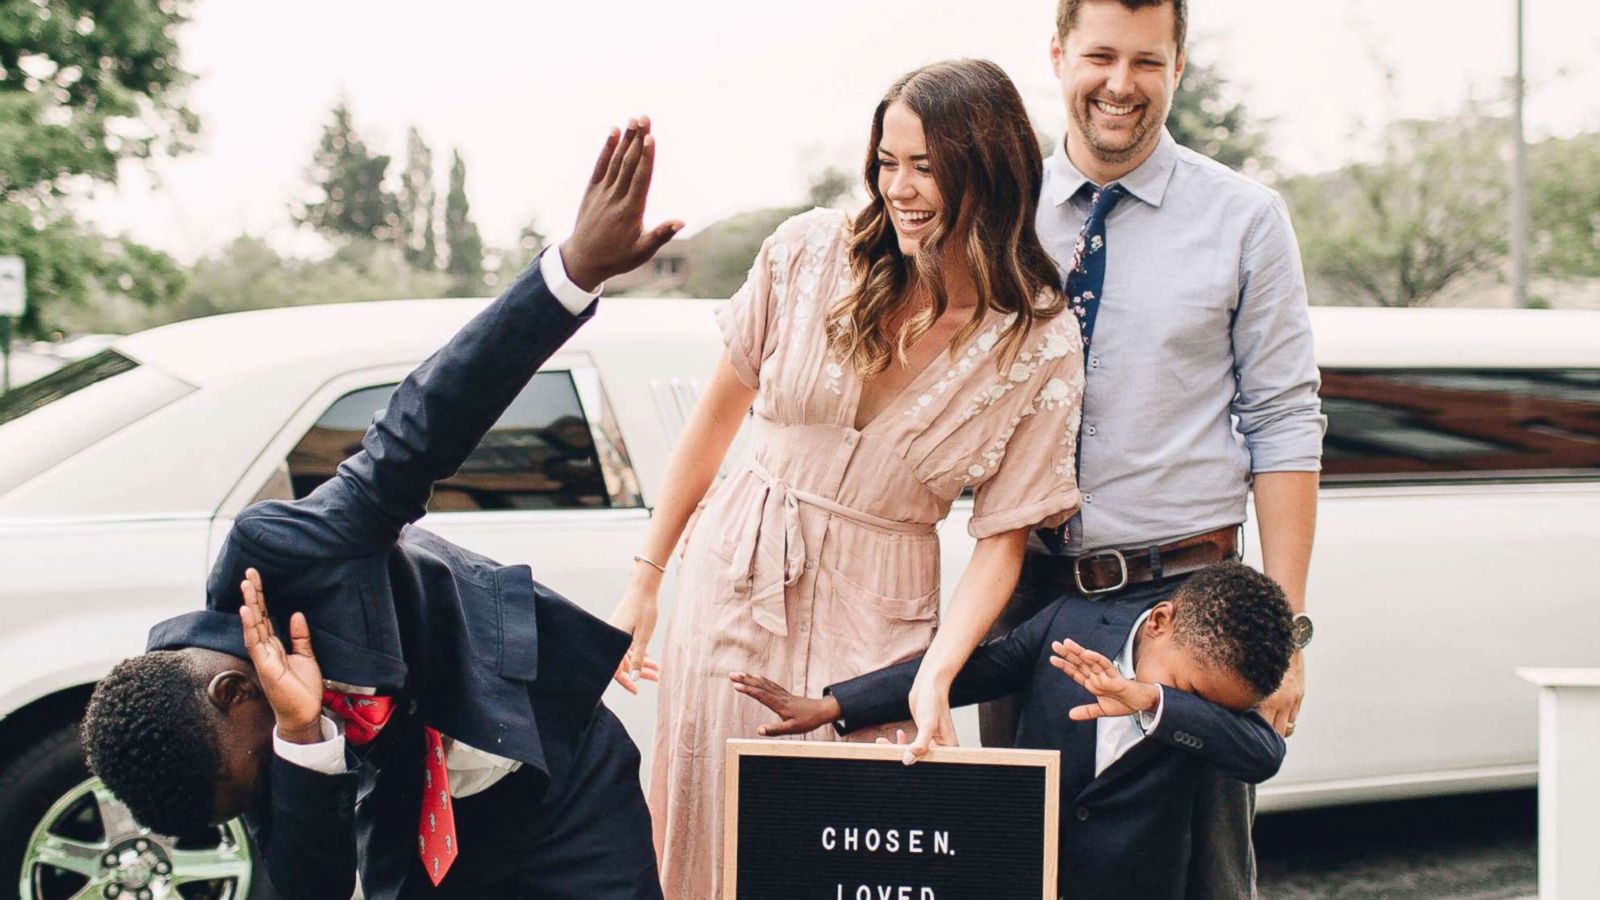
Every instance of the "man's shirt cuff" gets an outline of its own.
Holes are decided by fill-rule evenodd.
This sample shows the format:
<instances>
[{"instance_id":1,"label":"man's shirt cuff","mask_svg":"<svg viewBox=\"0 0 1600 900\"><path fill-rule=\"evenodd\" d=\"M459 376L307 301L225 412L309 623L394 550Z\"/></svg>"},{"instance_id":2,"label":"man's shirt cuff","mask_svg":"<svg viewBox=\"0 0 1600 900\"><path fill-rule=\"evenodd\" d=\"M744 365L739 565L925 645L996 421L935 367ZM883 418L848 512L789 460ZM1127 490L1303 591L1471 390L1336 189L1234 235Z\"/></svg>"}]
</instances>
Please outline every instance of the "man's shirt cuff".
<instances>
[{"instance_id":1,"label":"man's shirt cuff","mask_svg":"<svg viewBox=\"0 0 1600 900\"><path fill-rule=\"evenodd\" d=\"M1157 684L1158 696L1158 702L1152 710L1144 711L1137 711L1136 720L1142 732L1147 735L1158 727L1164 708L1164 690L1161 684Z\"/></svg>"},{"instance_id":2,"label":"man's shirt cuff","mask_svg":"<svg viewBox=\"0 0 1600 900\"><path fill-rule=\"evenodd\" d=\"M345 763L345 737L330 717L322 715L319 722L323 740L313 744L298 744L282 739L275 725L273 731L273 741L274 753L285 761L320 774L331 775L343 774L347 771Z\"/></svg>"},{"instance_id":3,"label":"man's shirt cuff","mask_svg":"<svg viewBox=\"0 0 1600 900\"><path fill-rule=\"evenodd\" d=\"M603 284L594 292L585 291L574 283L569 277L558 247L552 246L541 255L540 261L541 273L546 286L563 306L574 315L579 315L590 305L603 289Z\"/></svg>"}]
</instances>

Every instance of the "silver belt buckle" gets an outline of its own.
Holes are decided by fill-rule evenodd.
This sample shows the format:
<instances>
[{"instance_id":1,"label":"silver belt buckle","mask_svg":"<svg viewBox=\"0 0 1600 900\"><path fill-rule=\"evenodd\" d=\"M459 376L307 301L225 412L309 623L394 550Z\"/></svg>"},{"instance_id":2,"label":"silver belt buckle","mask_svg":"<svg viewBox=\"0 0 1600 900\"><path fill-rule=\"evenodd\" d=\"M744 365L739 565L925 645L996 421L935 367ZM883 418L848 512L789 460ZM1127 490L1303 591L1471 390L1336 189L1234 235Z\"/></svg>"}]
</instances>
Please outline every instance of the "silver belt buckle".
<instances>
[{"instance_id":1,"label":"silver belt buckle","mask_svg":"<svg viewBox=\"0 0 1600 900\"><path fill-rule=\"evenodd\" d=\"M1129 578L1128 568L1126 559L1120 551L1115 549L1109 549L1077 557L1074 561L1073 568L1073 576L1075 585L1081 594L1087 597L1114 592L1120 590L1128 584ZM1081 567L1087 561L1091 561L1104 557L1114 558L1119 565L1121 577L1118 583L1110 587L1098 589L1090 589L1085 586L1081 574Z\"/></svg>"}]
</instances>

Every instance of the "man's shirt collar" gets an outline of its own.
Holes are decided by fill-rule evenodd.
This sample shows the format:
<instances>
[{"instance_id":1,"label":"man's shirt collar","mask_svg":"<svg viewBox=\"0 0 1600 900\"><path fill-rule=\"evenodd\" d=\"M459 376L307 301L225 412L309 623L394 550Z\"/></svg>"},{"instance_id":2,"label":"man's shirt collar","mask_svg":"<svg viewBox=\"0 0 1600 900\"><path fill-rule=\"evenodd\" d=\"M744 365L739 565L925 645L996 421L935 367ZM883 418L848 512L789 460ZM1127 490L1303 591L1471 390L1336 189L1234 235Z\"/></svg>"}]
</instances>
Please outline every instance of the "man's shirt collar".
<instances>
[{"instance_id":1,"label":"man's shirt collar","mask_svg":"<svg viewBox=\"0 0 1600 900\"><path fill-rule=\"evenodd\" d=\"M1167 129L1163 127L1157 146L1146 160L1128 174L1117 180L1131 195L1154 207L1160 207L1176 165L1178 145ZM1086 184L1093 183L1068 159L1064 137L1046 163L1051 178L1049 202L1057 206L1065 205Z\"/></svg>"}]
</instances>

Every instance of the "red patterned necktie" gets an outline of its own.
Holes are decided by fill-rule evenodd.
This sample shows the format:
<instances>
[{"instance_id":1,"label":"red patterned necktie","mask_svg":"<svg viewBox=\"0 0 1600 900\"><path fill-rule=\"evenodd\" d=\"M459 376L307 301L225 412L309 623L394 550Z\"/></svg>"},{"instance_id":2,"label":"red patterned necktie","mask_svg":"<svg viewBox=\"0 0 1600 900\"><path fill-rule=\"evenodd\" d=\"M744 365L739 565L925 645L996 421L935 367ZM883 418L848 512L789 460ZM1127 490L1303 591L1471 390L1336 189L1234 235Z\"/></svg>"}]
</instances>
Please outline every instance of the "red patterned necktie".
<instances>
[{"instance_id":1,"label":"red patterned necktie","mask_svg":"<svg viewBox=\"0 0 1600 900\"><path fill-rule=\"evenodd\" d=\"M435 886L439 884L455 860L459 847L456 835L442 736L436 729L425 727L426 753L424 772L424 786L418 830L418 850L424 868ZM324 704L344 721L347 740L354 746L363 746L375 739L391 718L394 708L393 698L344 694L329 690L324 692Z\"/></svg>"}]
</instances>

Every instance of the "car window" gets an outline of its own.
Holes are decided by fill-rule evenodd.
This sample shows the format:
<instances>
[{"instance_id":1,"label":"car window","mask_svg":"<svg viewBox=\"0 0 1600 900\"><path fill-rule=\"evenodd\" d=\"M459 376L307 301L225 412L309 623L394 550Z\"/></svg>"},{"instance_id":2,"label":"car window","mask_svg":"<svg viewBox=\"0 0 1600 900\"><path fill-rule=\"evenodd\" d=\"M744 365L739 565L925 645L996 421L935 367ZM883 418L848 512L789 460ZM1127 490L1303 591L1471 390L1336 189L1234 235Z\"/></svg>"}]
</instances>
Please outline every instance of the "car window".
<instances>
[{"instance_id":1,"label":"car window","mask_svg":"<svg viewBox=\"0 0 1600 900\"><path fill-rule=\"evenodd\" d=\"M194 390L192 386L110 349L70 364L0 397L0 495L5 493Z\"/></svg>"},{"instance_id":2,"label":"car window","mask_svg":"<svg viewBox=\"0 0 1600 900\"><path fill-rule=\"evenodd\" d=\"M1325 370L1321 392L1329 426L1324 445L1324 483L1350 483L1547 478L1600 478L1600 369L1504 370Z\"/></svg>"},{"instance_id":3,"label":"car window","mask_svg":"<svg viewBox=\"0 0 1600 900\"><path fill-rule=\"evenodd\" d=\"M6 423L73 394L96 383L137 368L139 363L115 351L107 350L68 364L41 378L0 395L0 426Z\"/></svg>"},{"instance_id":4,"label":"car window","mask_svg":"<svg viewBox=\"0 0 1600 900\"><path fill-rule=\"evenodd\" d=\"M537 373L454 477L437 484L429 504L429 512L603 508L612 506L612 494L607 490L593 434L571 374L562 370ZM338 463L359 450L363 434L376 415L384 409L397 385L390 384L354 391L336 400L286 458L293 497L304 497L335 473Z\"/></svg>"}]
</instances>

